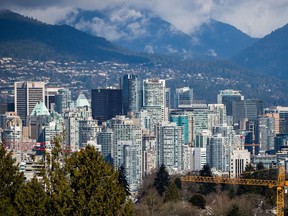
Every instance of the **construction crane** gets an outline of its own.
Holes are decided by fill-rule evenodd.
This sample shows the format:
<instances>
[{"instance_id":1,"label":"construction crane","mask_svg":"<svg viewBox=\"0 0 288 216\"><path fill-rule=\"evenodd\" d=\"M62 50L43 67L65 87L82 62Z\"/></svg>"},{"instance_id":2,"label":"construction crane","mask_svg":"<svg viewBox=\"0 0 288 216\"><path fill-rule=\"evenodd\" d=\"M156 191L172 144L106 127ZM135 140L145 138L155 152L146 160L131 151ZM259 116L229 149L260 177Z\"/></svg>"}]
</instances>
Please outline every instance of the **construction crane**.
<instances>
[{"instance_id":1,"label":"construction crane","mask_svg":"<svg viewBox=\"0 0 288 216\"><path fill-rule=\"evenodd\" d=\"M262 186L266 186L270 188L277 188L277 199L276 204L277 216L284 216L284 200L285 186L288 186L288 181L286 181L285 174L285 170L283 166L279 166L278 169L278 175L277 180L266 180L256 179L234 178L228 178L216 176L212 177L196 176L185 176L181 178L182 182L211 183L225 184L246 185Z\"/></svg>"}]
</instances>

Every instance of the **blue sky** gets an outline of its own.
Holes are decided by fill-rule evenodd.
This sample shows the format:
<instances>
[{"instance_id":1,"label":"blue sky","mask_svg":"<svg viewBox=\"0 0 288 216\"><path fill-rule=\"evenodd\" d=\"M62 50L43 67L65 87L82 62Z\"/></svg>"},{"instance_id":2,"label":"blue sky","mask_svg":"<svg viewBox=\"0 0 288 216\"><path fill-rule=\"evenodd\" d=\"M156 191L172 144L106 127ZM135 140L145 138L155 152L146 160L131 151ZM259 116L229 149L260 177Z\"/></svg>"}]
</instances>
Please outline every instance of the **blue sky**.
<instances>
[{"instance_id":1,"label":"blue sky","mask_svg":"<svg viewBox=\"0 0 288 216\"><path fill-rule=\"evenodd\" d=\"M71 11L75 11L79 8L86 10L100 10L121 5L122 8L126 8L128 13L133 8L134 12L141 9L149 9L156 15L170 22L179 29L187 33L192 33L197 27L211 18L233 25L249 35L255 37L262 37L268 34L272 31L288 23L288 0L0 0L0 8L13 10L24 15L30 16L45 22L52 24L64 19Z\"/></svg>"}]
</instances>

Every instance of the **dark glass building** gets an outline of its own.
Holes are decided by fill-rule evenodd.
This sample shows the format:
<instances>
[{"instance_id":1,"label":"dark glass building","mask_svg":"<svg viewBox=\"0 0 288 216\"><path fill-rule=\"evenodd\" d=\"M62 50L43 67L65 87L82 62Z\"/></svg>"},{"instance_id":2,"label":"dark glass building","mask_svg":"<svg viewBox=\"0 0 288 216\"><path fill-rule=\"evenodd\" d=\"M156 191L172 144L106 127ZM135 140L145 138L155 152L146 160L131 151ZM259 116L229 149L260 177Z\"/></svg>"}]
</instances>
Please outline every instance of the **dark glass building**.
<instances>
[{"instance_id":1,"label":"dark glass building","mask_svg":"<svg viewBox=\"0 0 288 216\"><path fill-rule=\"evenodd\" d=\"M100 124L116 116L117 115L122 115L122 90L120 89L92 89L91 92L91 99L92 115L93 119L94 119L98 120L98 124Z\"/></svg>"},{"instance_id":2,"label":"dark glass building","mask_svg":"<svg viewBox=\"0 0 288 216\"><path fill-rule=\"evenodd\" d=\"M123 107L122 105L124 115L127 115L128 112L136 112L140 110L142 106L142 86L140 81L135 74L127 74L122 77L120 85L122 90L122 101Z\"/></svg>"}]
</instances>

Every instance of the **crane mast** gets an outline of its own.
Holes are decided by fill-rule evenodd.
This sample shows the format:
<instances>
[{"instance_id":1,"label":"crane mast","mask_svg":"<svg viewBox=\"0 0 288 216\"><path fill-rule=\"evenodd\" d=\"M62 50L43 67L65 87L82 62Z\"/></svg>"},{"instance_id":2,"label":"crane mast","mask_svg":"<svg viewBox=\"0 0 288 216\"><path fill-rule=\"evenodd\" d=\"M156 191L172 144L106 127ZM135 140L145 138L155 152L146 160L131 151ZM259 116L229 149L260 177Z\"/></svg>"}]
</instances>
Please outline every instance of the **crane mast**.
<instances>
[{"instance_id":1,"label":"crane mast","mask_svg":"<svg viewBox=\"0 0 288 216\"><path fill-rule=\"evenodd\" d=\"M245 185L262 186L266 186L270 188L277 188L277 203L276 207L277 211L277 216L284 216L284 211L283 213L284 207L284 187L288 185L288 181L286 181L285 174L285 170L283 166L279 166L278 171L278 176L277 180L268 180L256 179L234 178L227 178L215 176L214 177L194 176L185 176L181 178L182 182L211 183L226 184Z\"/></svg>"}]
</instances>

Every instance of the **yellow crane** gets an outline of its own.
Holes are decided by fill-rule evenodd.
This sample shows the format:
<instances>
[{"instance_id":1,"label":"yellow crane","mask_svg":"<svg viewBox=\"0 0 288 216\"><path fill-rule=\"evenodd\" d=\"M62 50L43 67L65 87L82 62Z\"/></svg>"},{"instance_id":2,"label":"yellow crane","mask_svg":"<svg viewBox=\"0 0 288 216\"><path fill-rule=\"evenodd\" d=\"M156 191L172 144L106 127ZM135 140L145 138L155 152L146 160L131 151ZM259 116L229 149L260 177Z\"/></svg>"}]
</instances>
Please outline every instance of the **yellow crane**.
<instances>
[{"instance_id":1,"label":"yellow crane","mask_svg":"<svg viewBox=\"0 0 288 216\"><path fill-rule=\"evenodd\" d=\"M284 216L284 200L285 186L288 186L288 181L286 181L285 174L285 170L283 166L279 166L278 169L278 175L277 180L266 180L256 179L234 178L229 178L216 176L212 177L196 176L185 176L181 178L182 183L183 182L210 183L226 184L247 185L262 186L266 186L270 188L277 188L277 202L276 206L277 212L277 216Z\"/></svg>"}]
</instances>

